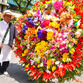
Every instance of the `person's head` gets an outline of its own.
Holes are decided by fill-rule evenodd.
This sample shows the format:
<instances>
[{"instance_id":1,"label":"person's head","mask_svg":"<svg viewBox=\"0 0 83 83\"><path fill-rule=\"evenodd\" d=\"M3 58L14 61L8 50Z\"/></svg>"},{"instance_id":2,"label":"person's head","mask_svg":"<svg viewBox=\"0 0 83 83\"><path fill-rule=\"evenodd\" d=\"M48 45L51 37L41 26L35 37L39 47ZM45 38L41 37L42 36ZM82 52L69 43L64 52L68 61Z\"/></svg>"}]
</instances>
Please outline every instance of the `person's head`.
<instances>
[{"instance_id":1,"label":"person's head","mask_svg":"<svg viewBox=\"0 0 83 83\"><path fill-rule=\"evenodd\" d=\"M11 22L9 21L15 17L15 16L11 14L13 13L9 10L5 10L3 14L1 14L1 16L4 20L5 21L8 23Z\"/></svg>"}]
</instances>

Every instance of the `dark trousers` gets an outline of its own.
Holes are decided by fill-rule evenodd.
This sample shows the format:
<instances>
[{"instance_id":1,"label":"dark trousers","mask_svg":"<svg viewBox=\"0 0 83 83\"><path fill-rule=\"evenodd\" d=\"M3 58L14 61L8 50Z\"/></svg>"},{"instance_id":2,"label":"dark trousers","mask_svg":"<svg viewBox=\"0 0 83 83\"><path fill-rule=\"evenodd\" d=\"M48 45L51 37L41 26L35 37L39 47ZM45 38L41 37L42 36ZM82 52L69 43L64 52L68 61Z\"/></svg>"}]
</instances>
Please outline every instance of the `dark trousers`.
<instances>
[{"instance_id":1,"label":"dark trousers","mask_svg":"<svg viewBox=\"0 0 83 83\"><path fill-rule=\"evenodd\" d=\"M6 71L9 65L9 61L4 61L6 62L2 62L2 66L0 62L0 72L3 73Z\"/></svg>"}]
</instances>

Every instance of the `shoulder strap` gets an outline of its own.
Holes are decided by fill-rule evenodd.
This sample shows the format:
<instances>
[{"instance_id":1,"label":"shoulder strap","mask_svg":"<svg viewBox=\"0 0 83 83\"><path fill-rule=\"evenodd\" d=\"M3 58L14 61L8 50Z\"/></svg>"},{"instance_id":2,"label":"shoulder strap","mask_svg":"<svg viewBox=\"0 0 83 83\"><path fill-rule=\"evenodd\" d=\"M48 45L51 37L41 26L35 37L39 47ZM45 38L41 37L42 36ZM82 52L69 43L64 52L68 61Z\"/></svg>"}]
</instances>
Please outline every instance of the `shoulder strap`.
<instances>
[{"instance_id":1,"label":"shoulder strap","mask_svg":"<svg viewBox=\"0 0 83 83\"><path fill-rule=\"evenodd\" d=\"M11 22L10 22L8 27L5 33L1 43L3 44L7 35L8 32L11 25Z\"/></svg>"}]
</instances>

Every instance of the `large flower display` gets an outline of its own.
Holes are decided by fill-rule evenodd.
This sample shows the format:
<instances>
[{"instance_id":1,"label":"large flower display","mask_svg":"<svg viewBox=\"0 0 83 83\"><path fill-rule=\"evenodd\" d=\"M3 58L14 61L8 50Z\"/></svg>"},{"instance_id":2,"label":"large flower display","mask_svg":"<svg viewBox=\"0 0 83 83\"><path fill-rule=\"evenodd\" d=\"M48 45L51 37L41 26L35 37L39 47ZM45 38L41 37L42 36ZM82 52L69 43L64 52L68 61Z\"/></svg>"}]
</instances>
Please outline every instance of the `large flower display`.
<instances>
[{"instance_id":1,"label":"large flower display","mask_svg":"<svg viewBox=\"0 0 83 83\"><path fill-rule=\"evenodd\" d=\"M37 4L36 2L30 11L27 11L27 14L26 14L19 18L16 22L16 28L17 28L19 32L17 37L14 39L16 40L15 45L16 49L15 50L15 54L20 57L20 64L23 64L25 69L27 73L31 78L32 80L36 80L37 83L48 83L52 81L50 80L57 78L58 80L58 82L63 82L72 78L74 78L74 75L79 75L83 69L83 12L82 8L83 6L81 3L83 2L75 2L75 0L73 0L73 2L70 0L49 0L45 0L40 2L38 0Z\"/></svg>"}]
</instances>

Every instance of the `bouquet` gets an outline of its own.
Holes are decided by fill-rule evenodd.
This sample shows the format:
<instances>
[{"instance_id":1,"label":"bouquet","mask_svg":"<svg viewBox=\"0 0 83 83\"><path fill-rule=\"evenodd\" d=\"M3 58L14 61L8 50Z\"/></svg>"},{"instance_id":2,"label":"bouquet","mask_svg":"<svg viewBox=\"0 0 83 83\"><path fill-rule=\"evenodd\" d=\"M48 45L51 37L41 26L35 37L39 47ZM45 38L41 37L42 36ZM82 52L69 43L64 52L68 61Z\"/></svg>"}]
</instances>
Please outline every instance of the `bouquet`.
<instances>
[{"instance_id":1,"label":"bouquet","mask_svg":"<svg viewBox=\"0 0 83 83\"><path fill-rule=\"evenodd\" d=\"M32 80L36 80L36 83L50 83L52 79L58 78L58 82L62 83L66 80L68 80L75 77L73 76L76 75L80 75L83 69L83 12L82 8L83 6L81 3L83 2L75 2L75 0L71 1L72 0L45 0L40 2L39 1L35 3L31 10L27 11L27 14L24 15L17 20L15 25L19 32L17 37L14 39L16 40L15 45L16 49L14 50L16 55L20 57L20 64L24 65L24 68L29 76L30 76Z\"/></svg>"}]
</instances>

